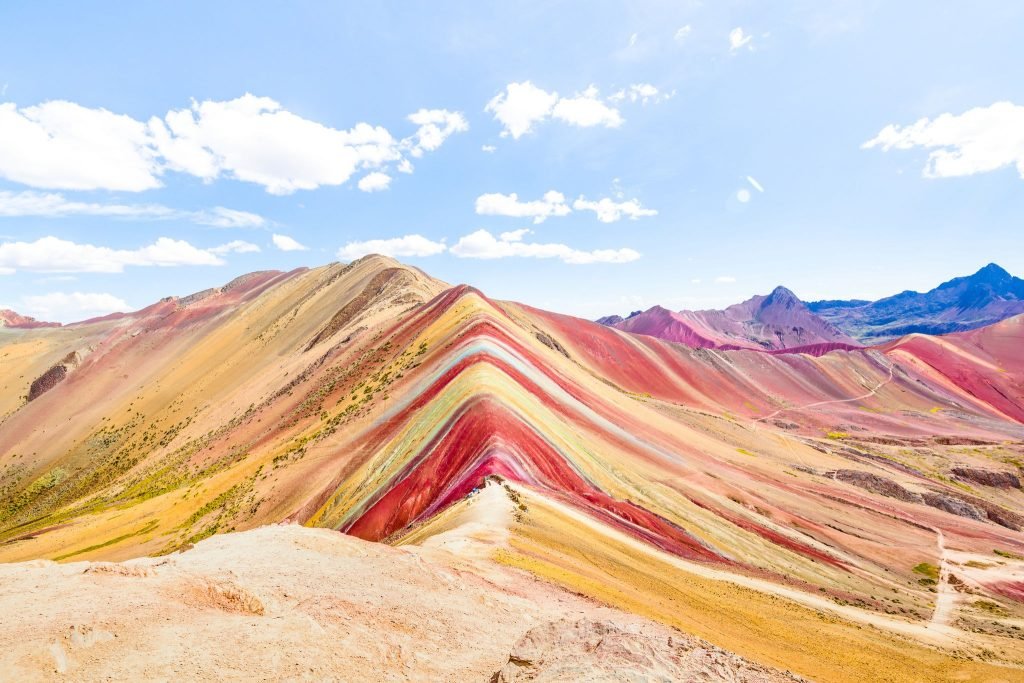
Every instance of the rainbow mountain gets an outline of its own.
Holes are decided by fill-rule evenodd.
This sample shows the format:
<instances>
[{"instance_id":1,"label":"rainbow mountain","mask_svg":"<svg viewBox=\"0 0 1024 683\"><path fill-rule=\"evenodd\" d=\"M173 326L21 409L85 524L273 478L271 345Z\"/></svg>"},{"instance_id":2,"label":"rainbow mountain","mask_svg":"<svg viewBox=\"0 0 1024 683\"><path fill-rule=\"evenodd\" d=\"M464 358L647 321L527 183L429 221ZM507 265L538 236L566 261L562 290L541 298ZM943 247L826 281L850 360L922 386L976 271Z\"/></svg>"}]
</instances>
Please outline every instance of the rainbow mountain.
<instances>
[{"instance_id":1,"label":"rainbow mountain","mask_svg":"<svg viewBox=\"0 0 1024 683\"><path fill-rule=\"evenodd\" d=\"M167 299L139 311L58 327L0 329L0 560L112 561L184 553L213 536L288 521L402 548L443 540L498 486L511 514L489 523L498 538L486 560L695 636L756 662L819 680L1010 680L1023 672L1024 605L1024 316L946 336L909 335L876 347L841 349L819 355L694 348L496 299L466 285L452 286L385 257L369 256L349 264L246 275L218 289Z\"/></svg>"}]
</instances>

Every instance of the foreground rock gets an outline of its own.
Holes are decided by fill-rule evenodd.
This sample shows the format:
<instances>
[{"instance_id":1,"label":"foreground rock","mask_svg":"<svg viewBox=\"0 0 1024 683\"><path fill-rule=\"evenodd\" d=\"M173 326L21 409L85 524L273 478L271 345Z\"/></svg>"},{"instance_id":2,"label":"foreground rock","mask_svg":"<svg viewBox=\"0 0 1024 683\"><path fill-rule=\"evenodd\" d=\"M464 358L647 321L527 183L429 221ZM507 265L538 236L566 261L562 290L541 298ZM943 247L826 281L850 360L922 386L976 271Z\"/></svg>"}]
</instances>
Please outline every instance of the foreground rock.
<instances>
[{"instance_id":1,"label":"foreground rock","mask_svg":"<svg viewBox=\"0 0 1024 683\"><path fill-rule=\"evenodd\" d=\"M491 679L492 683L579 681L601 682L636 681L743 681L749 683L761 683L804 680L798 677L757 665L702 641L656 625L624 627L608 621L562 619L533 628L516 645L507 662Z\"/></svg>"},{"instance_id":2,"label":"foreground rock","mask_svg":"<svg viewBox=\"0 0 1024 683\"><path fill-rule=\"evenodd\" d=\"M662 670L673 680L695 662L726 674L764 670L717 649L693 650L695 640L640 618L604 607L483 559L472 564L444 550L415 547L398 548L365 542L333 531L292 526L267 526L256 530L212 537L184 553L119 563L56 563L45 561L0 565L0 681L70 680L236 680L485 681L508 661L510 651L555 647L585 679L597 680L615 663L621 676L635 665L641 681ZM600 630L606 643L592 652L585 645ZM559 620L566 617L583 626L565 629ZM765 675L744 680L787 680Z\"/></svg>"}]
</instances>

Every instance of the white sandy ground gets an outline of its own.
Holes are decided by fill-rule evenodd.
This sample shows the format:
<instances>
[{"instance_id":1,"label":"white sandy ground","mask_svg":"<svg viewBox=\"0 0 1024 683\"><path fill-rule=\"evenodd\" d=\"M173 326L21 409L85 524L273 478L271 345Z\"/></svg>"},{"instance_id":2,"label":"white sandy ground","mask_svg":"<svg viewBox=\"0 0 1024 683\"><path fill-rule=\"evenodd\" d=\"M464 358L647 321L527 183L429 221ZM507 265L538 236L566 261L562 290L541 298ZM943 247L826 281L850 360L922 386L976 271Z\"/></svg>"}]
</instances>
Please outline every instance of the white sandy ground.
<instances>
[{"instance_id":1,"label":"white sandy ground","mask_svg":"<svg viewBox=\"0 0 1024 683\"><path fill-rule=\"evenodd\" d=\"M419 546L394 547L366 542L330 530L281 525L209 538L183 554L113 563L35 561L0 566L0 681L190 680L488 681L543 680L621 680L621 671L635 670L638 680L717 680L774 681L795 680L788 675L756 665L671 629L552 587L525 573L501 567L485 557L502 541L511 505L498 486L489 486L472 499L452 528Z\"/></svg>"}]
</instances>

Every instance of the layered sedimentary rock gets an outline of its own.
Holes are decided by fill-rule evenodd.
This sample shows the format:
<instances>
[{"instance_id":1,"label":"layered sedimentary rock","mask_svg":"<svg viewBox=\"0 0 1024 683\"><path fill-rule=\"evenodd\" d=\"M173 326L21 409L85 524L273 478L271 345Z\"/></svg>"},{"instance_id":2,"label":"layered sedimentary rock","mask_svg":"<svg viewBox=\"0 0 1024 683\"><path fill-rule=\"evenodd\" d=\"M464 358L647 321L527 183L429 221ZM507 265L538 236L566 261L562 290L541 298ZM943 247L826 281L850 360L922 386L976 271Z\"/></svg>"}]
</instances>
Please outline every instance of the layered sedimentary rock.
<instances>
[{"instance_id":1,"label":"layered sedimentary rock","mask_svg":"<svg viewBox=\"0 0 1024 683\"><path fill-rule=\"evenodd\" d=\"M1013 588L1024 573L1024 538L1012 526L1024 500L1019 489L964 485L949 478L952 468L1011 470L1021 460L1024 418L1022 319L948 338L911 337L877 349L836 350L819 356L688 347L509 302L495 301L469 286L452 287L388 259L370 256L352 264L283 273L260 273L186 302L168 299L141 311L57 329L24 330L1 337L0 408L0 560L114 560L184 551L217 534L288 520L395 545L441 544L456 557L469 547L454 530L468 526L503 539L490 560L702 638L742 657L816 679L862 681L886 666L892 680L1000 674L1002 665L959 660L929 647L966 637L1005 665L1014 651L1012 620L1024 615ZM33 379L81 347L92 349L66 379L27 404L22 399ZM500 485L511 502L508 516L481 514L481 490ZM958 553L957 577L972 589L971 598L947 598L950 552ZM1007 616L981 621L978 600L993 602ZM940 567L928 586L917 567Z\"/></svg>"}]
</instances>

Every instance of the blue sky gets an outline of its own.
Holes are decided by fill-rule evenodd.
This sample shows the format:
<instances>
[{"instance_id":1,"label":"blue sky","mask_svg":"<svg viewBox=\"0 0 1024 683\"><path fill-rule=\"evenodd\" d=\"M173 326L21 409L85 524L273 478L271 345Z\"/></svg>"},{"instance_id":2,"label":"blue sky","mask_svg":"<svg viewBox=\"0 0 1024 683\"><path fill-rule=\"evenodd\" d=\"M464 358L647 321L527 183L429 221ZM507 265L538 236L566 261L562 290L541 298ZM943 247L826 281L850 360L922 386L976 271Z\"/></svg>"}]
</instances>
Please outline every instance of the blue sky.
<instances>
[{"instance_id":1,"label":"blue sky","mask_svg":"<svg viewBox=\"0 0 1024 683\"><path fill-rule=\"evenodd\" d=\"M223 284L243 272L319 265L372 250L387 251L449 282L469 282L489 294L588 317L662 304L674 308L721 307L784 283L803 298L875 298L907 289L925 289L994 261L1024 276L1024 43L1024 5L1016 2L807 2L482 3L410 2L370 8L348 3L74 3L6 3L0 10L0 307L64 322Z\"/></svg>"}]
</instances>

